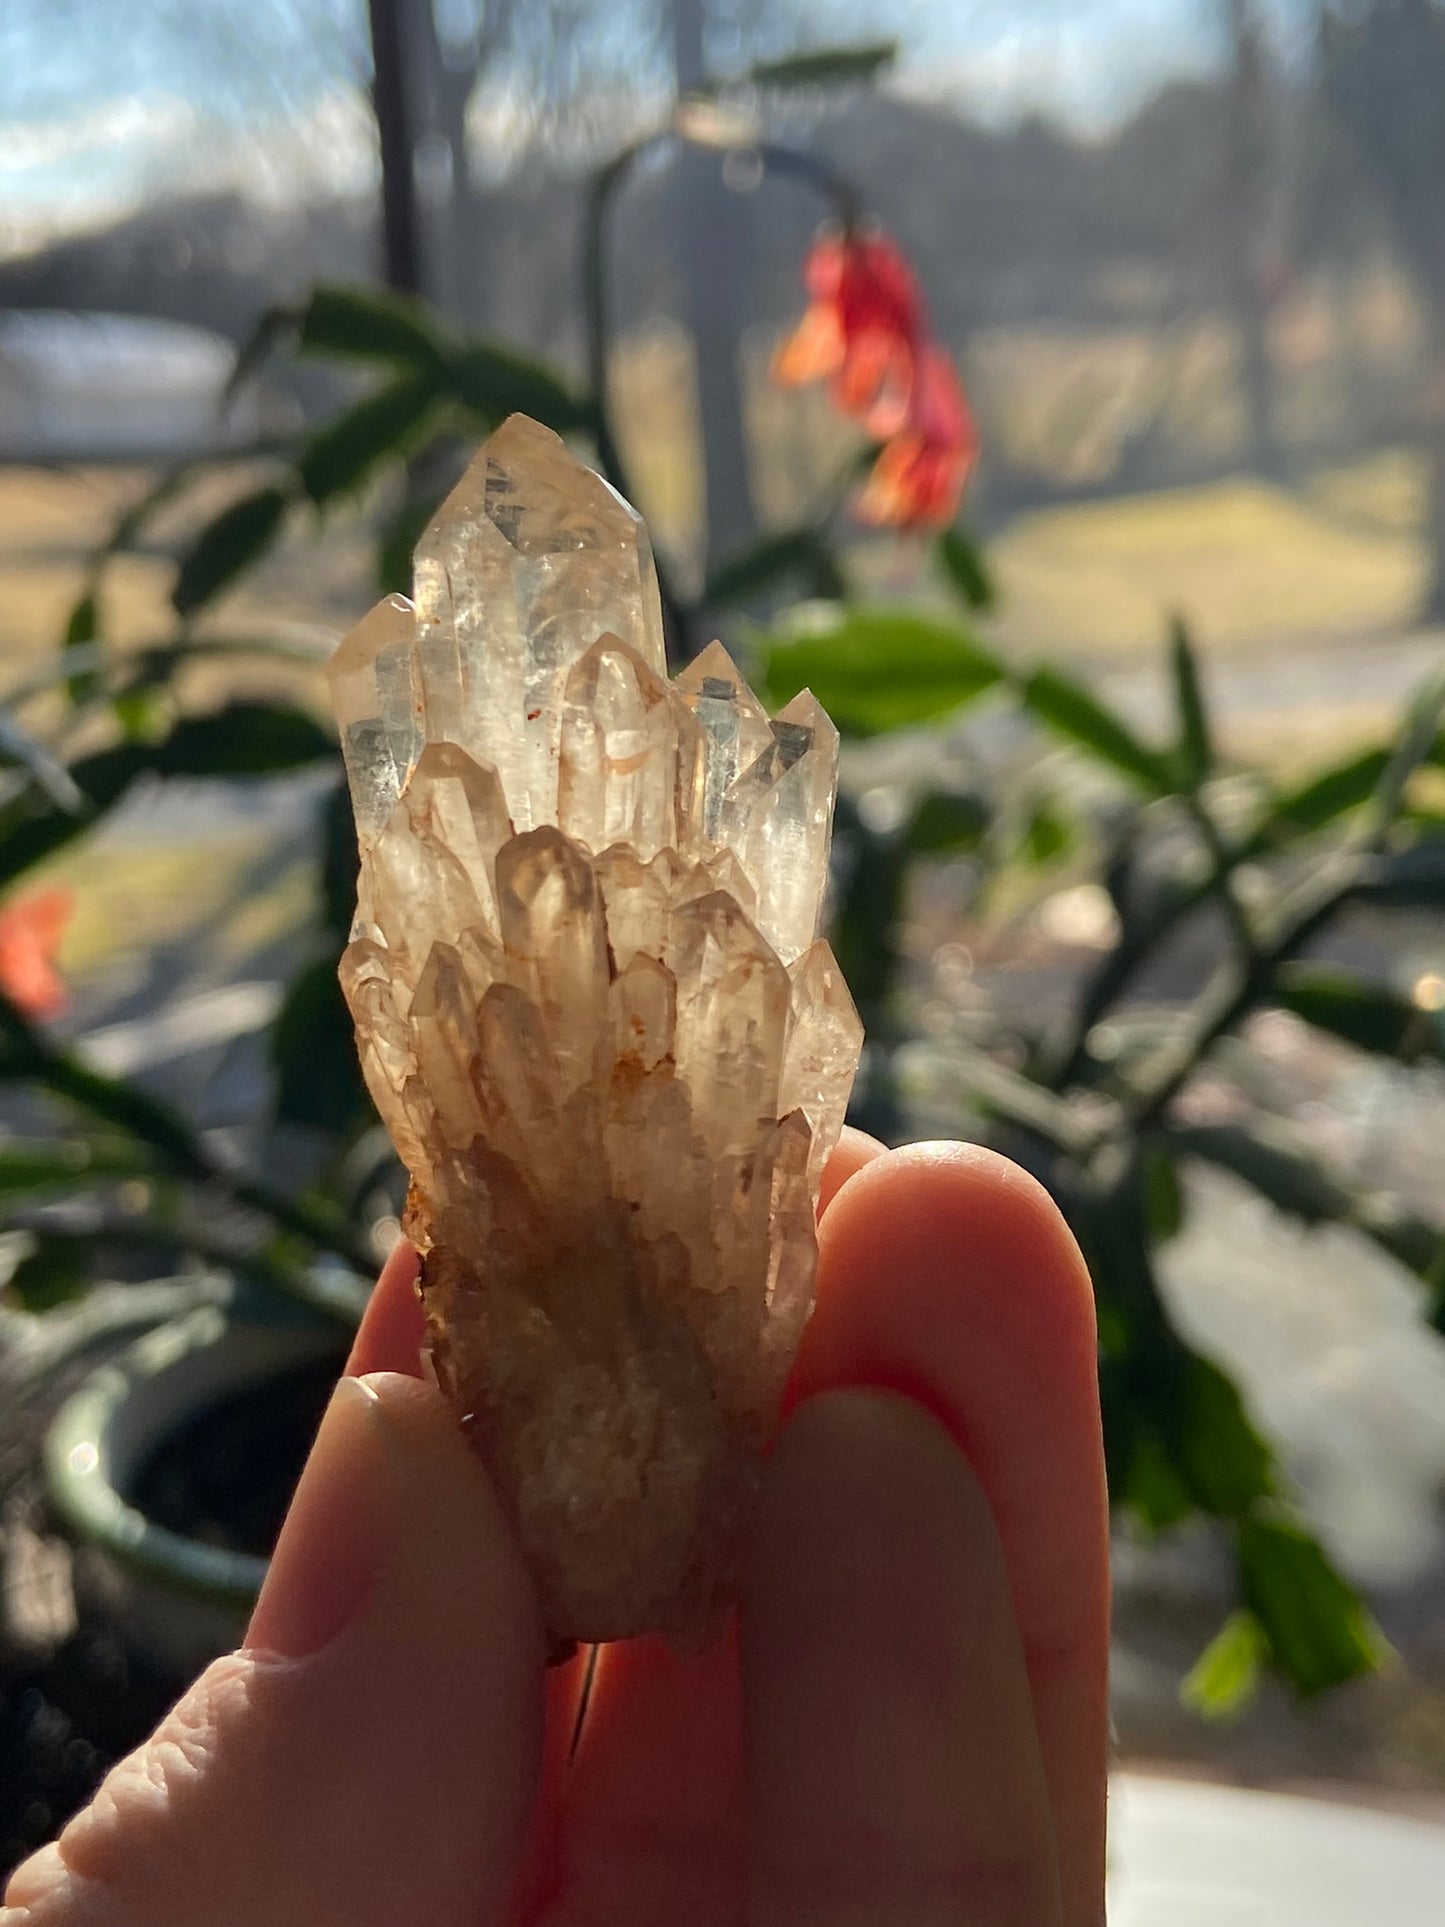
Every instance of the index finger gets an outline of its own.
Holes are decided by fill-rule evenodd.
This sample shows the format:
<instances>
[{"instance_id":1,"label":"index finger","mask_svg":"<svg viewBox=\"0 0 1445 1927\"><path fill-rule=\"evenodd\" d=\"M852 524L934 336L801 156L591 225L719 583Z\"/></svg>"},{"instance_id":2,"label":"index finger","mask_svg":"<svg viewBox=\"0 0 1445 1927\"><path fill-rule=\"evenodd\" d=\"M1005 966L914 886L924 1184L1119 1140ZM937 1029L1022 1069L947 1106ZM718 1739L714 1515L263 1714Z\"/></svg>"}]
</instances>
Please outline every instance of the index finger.
<instances>
[{"instance_id":1,"label":"index finger","mask_svg":"<svg viewBox=\"0 0 1445 1927\"><path fill-rule=\"evenodd\" d=\"M1054 1204L1036 1182L1008 1161L977 1147L951 1144L909 1147L860 1170L840 1193L821 1226L820 1294L790 1385L794 1402L833 1384L871 1385L900 1392L930 1409L956 1439L979 1477L998 1526L1022 1642L1055 1827L1067 1927L1091 1927L1103 1917L1108 1652L1107 1505L1098 1399L1092 1292L1082 1259Z\"/></svg>"},{"instance_id":2,"label":"index finger","mask_svg":"<svg viewBox=\"0 0 1445 1927\"><path fill-rule=\"evenodd\" d=\"M421 1263L414 1248L404 1236L398 1238L386 1260L363 1313L345 1370L348 1376L363 1376L381 1369L420 1377L424 1321L417 1285Z\"/></svg>"}]
</instances>

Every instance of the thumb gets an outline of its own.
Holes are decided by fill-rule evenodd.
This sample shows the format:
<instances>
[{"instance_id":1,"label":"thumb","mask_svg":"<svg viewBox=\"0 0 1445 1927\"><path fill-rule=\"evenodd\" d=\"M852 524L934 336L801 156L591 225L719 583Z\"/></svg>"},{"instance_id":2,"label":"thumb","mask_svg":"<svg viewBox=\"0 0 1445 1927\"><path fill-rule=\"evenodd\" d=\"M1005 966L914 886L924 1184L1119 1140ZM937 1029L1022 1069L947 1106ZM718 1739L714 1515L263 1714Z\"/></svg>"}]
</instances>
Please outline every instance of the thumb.
<instances>
[{"instance_id":1,"label":"thumb","mask_svg":"<svg viewBox=\"0 0 1445 1927\"><path fill-rule=\"evenodd\" d=\"M1 1927L256 1927L389 1927L408 1919L439 1927L476 1927L499 1917L536 1783L542 1731L542 1635L532 1590L486 1476L433 1387L393 1373L339 1382L297 1491L243 1649L211 1665L144 1747L113 1770L88 1808L12 1878Z\"/></svg>"}]
</instances>

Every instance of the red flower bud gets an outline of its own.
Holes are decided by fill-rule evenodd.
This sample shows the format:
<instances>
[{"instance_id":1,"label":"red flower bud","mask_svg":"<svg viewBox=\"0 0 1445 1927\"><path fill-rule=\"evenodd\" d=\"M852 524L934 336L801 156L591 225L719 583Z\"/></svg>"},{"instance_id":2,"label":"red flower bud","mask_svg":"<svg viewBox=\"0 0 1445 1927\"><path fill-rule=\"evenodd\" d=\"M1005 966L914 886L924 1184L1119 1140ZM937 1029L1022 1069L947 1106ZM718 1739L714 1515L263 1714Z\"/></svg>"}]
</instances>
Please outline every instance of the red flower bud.
<instances>
[{"instance_id":1,"label":"red flower bud","mask_svg":"<svg viewBox=\"0 0 1445 1927\"><path fill-rule=\"evenodd\" d=\"M885 443L858 504L864 520L901 527L943 527L952 521L977 454L978 435L954 366L931 334L914 272L896 246L882 234L830 233L822 235L809 251L803 276L812 300L798 327L774 358L774 377L788 384L828 378L836 407L859 420L871 436Z\"/></svg>"},{"instance_id":2,"label":"red flower bud","mask_svg":"<svg viewBox=\"0 0 1445 1927\"><path fill-rule=\"evenodd\" d=\"M27 1017L44 1019L55 1015L66 1006L66 990L54 967L54 954L74 908L71 892L61 888L50 888L25 896L0 909L0 988Z\"/></svg>"}]
</instances>

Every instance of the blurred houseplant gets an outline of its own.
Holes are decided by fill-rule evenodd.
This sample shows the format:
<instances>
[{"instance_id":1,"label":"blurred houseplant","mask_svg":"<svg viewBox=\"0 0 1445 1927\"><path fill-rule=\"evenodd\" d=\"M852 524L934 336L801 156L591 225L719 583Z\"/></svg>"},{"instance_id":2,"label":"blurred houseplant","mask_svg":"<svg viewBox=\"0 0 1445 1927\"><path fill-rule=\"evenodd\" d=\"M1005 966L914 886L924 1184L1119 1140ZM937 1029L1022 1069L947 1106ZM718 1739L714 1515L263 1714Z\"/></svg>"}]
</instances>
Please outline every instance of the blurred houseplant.
<instances>
[{"instance_id":1,"label":"blurred houseplant","mask_svg":"<svg viewBox=\"0 0 1445 1927\"><path fill-rule=\"evenodd\" d=\"M1087 780L1075 805L1039 788L1035 764L1000 785L948 733L921 760L936 772L882 814L852 791L839 804L837 944L872 1039L857 1121L898 1137L916 1120L991 1140L1034 1169L1054 1193L1088 1255L1096 1282L1110 1478L1116 1507L1152 1531L1208 1514L1233 1546L1240 1604L1194 1673L1192 1694L1206 1708L1236 1704L1266 1664L1311 1695L1375 1665L1381 1645L1367 1613L1289 1501L1278 1466L1227 1376L1180 1337L1158 1292L1155 1255L1181 1218L1181 1171L1197 1161L1225 1167L1300 1220L1349 1226L1420 1279L1435 1324L1445 1330L1445 1245L1440 1230L1381 1196L1360 1196L1276 1126L1199 1120L1187 1102L1199 1073L1256 1010L1285 1009L1357 1047L1404 1060L1442 1054L1442 1022L1384 985L1310 962L1310 947L1349 904L1445 905L1445 826L1425 778L1445 766L1441 685L1421 693L1393 740L1325 768L1291 789L1226 764L1215 747L1192 649L1181 625L1169 643L1177 722L1168 741L1149 741L1062 669L1009 662L976 633L992 591L978 548L950 521L973 451L962 394L927 328L906 268L861 224L853 193L807 157L759 144L763 166L807 174L831 201L838 226L812 258L813 311L782 360L784 378L826 375L867 436L865 508L881 520L931 531L941 596L928 612L855 603L835 534L848 488L830 488L817 514L722 561L691 603L663 573L672 649L689 654L719 611L792 596L806 600L739 643L775 703L810 685L853 741L939 728L973 705L1009 711L1031 742L1062 745ZM13 722L4 750L15 774L0 814L0 888L12 892L47 858L88 831L142 778L271 775L308 766L327 772L313 946L276 1019L274 1120L316 1131L328 1147L306 1189L281 1189L223 1161L187 1122L132 1082L100 1076L7 998L0 1002L0 1077L41 1095L48 1124L0 1145L6 1216L33 1236L11 1294L40 1307L81 1282L97 1231L222 1263L345 1322L373 1257L359 1228L372 1128L333 971L350 915L355 856L332 737L303 708L238 700L205 715L177 709L175 672L190 660L280 646L228 637L204 619L213 601L269 551L286 528L364 493L384 510L375 563L379 590L409 587L408 555L463 447L517 409L590 444L602 469L628 494L609 413L605 239L612 198L651 141L683 137L726 149L737 125L693 116L630 148L596 177L586 223L587 390L497 342L462 339L415 303L367 292L320 287L299 311L268 317L236 375L287 349L353 363L373 384L209 522L178 561L174 636L121 656L100 635L102 574L186 480L173 477L123 522L73 612L56 667L76 717L106 720L108 744L63 764ZM908 985L896 942L914 877L963 854L971 859L957 908L977 916L1031 879L1095 877L1113 910L1111 941L1059 1016L1027 1024L989 1012L945 1053L911 1041ZM1203 991L1163 1027L1130 1014L1130 990L1167 942L1200 921L1217 932L1217 964ZM83 1230L35 1214L37 1203L78 1194L103 1205ZM319 1256L351 1269L328 1284Z\"/></svg>"}]
</instances>

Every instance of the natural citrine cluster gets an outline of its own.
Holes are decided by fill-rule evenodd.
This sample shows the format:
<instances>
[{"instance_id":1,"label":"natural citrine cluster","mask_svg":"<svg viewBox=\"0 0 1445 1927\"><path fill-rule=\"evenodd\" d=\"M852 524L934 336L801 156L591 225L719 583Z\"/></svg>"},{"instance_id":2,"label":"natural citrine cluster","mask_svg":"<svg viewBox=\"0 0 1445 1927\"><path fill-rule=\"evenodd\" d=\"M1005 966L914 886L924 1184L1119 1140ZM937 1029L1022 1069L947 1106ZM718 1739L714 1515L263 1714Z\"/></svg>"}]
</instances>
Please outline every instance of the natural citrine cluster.
<instances>
[{"instance_id":1,"label":"natural citrine cluster","mask_svg":"<svg viewBox=\"0 0 1445 1927\"><path fill-rule=\"evenodd\" d=\"M813 1294L817 1181L840 1130L862 1036L829 946L816 939L836 784L837 732L807 693L770 719L717 643L669 682L651 549L639 517L547 429L515 416L489 439L423 536L415 556L415 604L389 597L337 648L330 671L362 852L356 928L340 967L368 1086L412 1179L406 1229L423 1255L422 1289L435 1367L515 1517L555 1643L705 1629L724 1598L758 1461Z\"/></svg>"}]
</instances>

